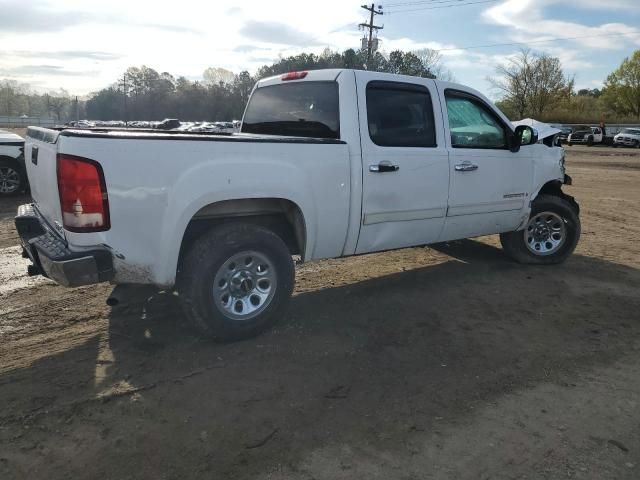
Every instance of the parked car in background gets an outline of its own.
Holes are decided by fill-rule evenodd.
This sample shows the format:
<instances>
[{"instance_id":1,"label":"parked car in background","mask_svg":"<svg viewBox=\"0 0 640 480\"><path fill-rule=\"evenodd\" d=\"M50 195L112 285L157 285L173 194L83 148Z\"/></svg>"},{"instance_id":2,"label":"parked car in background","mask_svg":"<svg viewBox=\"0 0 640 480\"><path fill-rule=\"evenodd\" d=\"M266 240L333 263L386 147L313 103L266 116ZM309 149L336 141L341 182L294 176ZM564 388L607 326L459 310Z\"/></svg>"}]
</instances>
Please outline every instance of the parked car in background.
<instances>
[{"instance_id":1,"label":"parked car in background","mask_svg":"<svg viewBox=\"0 0 640 480\"><path fill-rule=\"evenodd\" d=\"M567 142L570 147L574 144L586 144L590 146L597 144L604 143L604 136L601 127L592 127L583 125L574 127L572 133L568 135Z\"/></svg>"},{"instance_id":2,"label":"parked car in background","mask_svg":"<svg viewBox=\"0 0 640 480\"><path fill-rule=\"evenodd\" d=\"M638 148L640 148L640 128L624 128L621 132L614 136L614 140L613 147L624 146Z\"/></svg>"},{"instance_id":3,"label":"parked car in background","mask_svg":"<svg viewBox=\"0 0 640 480\"><path fill-rule=\"evenodd\" d=\"M539 143L537 130L527 125L515 125L481 93L462 85L430 79L355 70L320 70L290 73L258 81L248 103L240 134L187 133L180 131L144 131L28 128L26 156L37 154L36 162L27 162L34 203L21 206L15 221L25 252L32 262L31 273L41 273L68 287L109 281L121 285L146 284L163 289L175 289L192 324L205 334L224 340L245 338L261 332L278 320L293 290L295 273L293 255L304 261L355 255L498 233L505 252L519 263L542 265L559 264L572 254L580 236L579 205L561 189L572 180L565 174L564 149Z\"/></svg>"},{"instance_id":4,"label":"parked car in background","mask_svg":"<svg viewBox=\"0 0 640 480\"><path fill-rule=\"evenodd\" d=\"M6 196L24 192L28 187L27 176L24 159L24 139L18 135L4 130L0 130L0 196Z\"/></svg>"},{"instance_id":5,"label":"parked car in background","mask_svg":"<svg viewBox=\"0 0 640 480\"><path fill-rule=\"evenodd\" d=\"M155 126L155 128L163 130L167 130L176 129L180 127L181 123L178 119L166 119L161 122Z\"/></svg>"},{"instance_id":6,"label":"parked car in background","mask_svg":"<svg viewBox=\"0 0 640 480\"><path fill-rule=\"evenodd\" d=\"M558 140L560 144L565 143L567 143L569 135L571 134L573 130L572 127L564 126L560 126L562 127L557 127L561 130L560 131L558 135Z\"/></svg>"}]
</instances>

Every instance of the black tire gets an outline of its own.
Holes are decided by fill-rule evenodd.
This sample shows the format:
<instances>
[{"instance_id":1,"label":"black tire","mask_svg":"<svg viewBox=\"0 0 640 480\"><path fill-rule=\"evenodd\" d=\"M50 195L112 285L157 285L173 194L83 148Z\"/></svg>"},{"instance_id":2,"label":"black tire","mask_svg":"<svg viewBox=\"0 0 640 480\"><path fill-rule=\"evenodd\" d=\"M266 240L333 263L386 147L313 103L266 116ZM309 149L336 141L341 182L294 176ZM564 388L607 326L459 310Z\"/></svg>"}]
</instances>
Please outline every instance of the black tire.
<instances>
[{"instance_id":1,"label":"black tire","mask_svg":"<svg viewBox=\"0 0 640 480\"><path fill-rule=\"evenodd\" d=\"M280 319L292 294L295 278L295 271L291 254L282 239L270 230L255 225L238 223L225 225L212 229L198 238L184 256L178 277L177 288L186 315L194 327L201 333L218 341L231 341L253 337L269 328ZM244 252L255 252L267 259L275 271L276 285L270 301L256 316L245 319L232 319L233 313L225 312L223 306L219 306L214 299L215 280L230 259Z\"/></svg>"},{"instance_id":2,"label":"black tire","mask_svg":"<svg viewBox=\"0 0 640 480\"><path fill-rule=\"evenodd\" d=\"M26 186L27 180L24 170L20 166L15 160L3 158L0 158L0 197L16 195L24 192ZM10 175L12 179L17 178L17 185L15 188L11 187L11 191L4 191L3 185L7 185L3 182L5 175Z\"/></svg>"},{"instance_id":3,"label":"black tire","mask_svg":"<svg viewBox=\"0 0 640 480\"><path fill-rule=\"evenodd\" d=\"M634 146L636 149L640 149L640 141L636 140L634 144Z\"/></svg>"},{"instance_id":4,"label":"black tire","mask_svg":"<svg viewBox=\"0 0 640 480\"><path fill-rule=\"evenodd\" d=\"M545 212L552 212L559 216L564 223L566 238L557 251L547 255L536 254L528 248L525 238L525 230L504 233L499 236L505 253L517 262L525 264L542 265L557 264L563 262L573 253L580 238L581 228L580 221L576 207L568 200L559 196L542 194L535 199L532 206L530 218L534 218L538 214Z\"/></svg>"},{"instance_id":5,"label":"black tire","mask_svg":"<svg viewBox=\"0 0 640 480\"><path fill-rule=\"evenodd\" d=\"M570 148L572 146L572 142L568 142L567 144Z\"/></svg>"},{"instance_id":6,"label":"black tire","mask_svg":"<svg viewBox=\"0 0 640 480\"><path fill-rule=\"evenodd\" d=\"M587 146L589 146L590 147L594 145L594 140L592 136L589 136L587 140Z\"/></svg>"}]
</instances>

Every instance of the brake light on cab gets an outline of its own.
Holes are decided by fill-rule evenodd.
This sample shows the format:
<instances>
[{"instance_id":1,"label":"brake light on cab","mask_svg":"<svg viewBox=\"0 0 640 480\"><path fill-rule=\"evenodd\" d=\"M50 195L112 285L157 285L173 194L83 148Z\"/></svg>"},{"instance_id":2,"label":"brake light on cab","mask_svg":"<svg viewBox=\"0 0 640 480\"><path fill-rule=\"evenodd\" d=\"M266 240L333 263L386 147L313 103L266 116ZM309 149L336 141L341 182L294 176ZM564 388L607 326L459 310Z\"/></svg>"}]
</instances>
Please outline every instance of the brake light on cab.
<instances>
[{"instance_id":1,"label":"brake light on cab","mask_svg":"<svg viewBox=\"0 0 640 480\"><path fill-rule=\"evenodd\" d=\"M64 228L69 231L81 233L105 231L110 229L109 204L103 170L100 164L92 160L72 155L57 154L57 177L61 209Z\"/></svg>"},{"instance_id":2,"label":"brake light on cab","mask_svg":"<svg viewBox=\"0 0 640 480\"><path fill-rule=\"evenodd\" d=\"M281 80L284 81L300 80L305 78L308 74L308 72L306 71L296 71L294 72L290 72L285 74L281 76Z\"/></svg>"}]
</instances>

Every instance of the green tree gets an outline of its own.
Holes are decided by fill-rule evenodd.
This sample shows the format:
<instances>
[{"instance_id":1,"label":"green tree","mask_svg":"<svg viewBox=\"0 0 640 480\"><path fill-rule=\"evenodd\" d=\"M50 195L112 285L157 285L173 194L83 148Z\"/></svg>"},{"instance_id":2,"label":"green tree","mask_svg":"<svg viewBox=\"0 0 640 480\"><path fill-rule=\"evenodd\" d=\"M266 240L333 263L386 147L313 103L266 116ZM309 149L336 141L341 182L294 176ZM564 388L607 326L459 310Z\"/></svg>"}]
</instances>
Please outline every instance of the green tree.
<instances>
[{"instance_id":1,"label":"green tree","mask_svg":"<svg viewBox=\"0 0 640 480\"><path fill-rule=\"evenodd\" d=\"M617 69L608 76L605 82L603 92L603 96L605 103L613 109L616 113L625 115L630 114L640 119L640 50L636 50L631 57L627 57Z\"/></svg>"}]
</instances>

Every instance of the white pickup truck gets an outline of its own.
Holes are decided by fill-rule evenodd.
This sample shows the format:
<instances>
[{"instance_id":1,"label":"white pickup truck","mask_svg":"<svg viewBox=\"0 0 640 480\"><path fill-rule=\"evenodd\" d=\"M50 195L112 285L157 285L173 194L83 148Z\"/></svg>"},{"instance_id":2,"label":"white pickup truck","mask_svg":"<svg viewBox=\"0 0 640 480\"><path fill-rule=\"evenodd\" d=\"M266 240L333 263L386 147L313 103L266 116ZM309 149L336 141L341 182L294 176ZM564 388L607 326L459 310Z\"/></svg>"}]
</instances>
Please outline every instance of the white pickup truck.
<instances>
[{"instance_id":1,"label":"white pickup truck","mask_svg":"<svg viewBox=\"0 0 640 480\"><path fill-rule=\"evenodd\" d=\"M601 128L600 127L578 126L573 128L572 133L568 135L567 142L569 146L576 144L586 144L590 146L604 143L605 137Z\"/></svg>"},{"instance_id":2,"label":"white pickup truck","mask_svg":"<svg viewBox=\"0 0 640 480\"><path fill-rule=\"evenodd\" d=\"M305 261L354 255L499 233L505 252L520 263L557 264L572 254L580 235L579 206L560 187L571 180L565 173L563 149L537 142L537 134L530 126L515 127L484 95L461 85L421 78L351 70L321 70L291 73L258 81L246 108L241 133L232 135L147 131L29 128L26 145L27 165L34 203L21 206L15 221L33 274L41 273L67 287L109 281L118 284L146 284L177 291L193 324L206 334L222 341L255 335L278 319L292 292L294 283L294 255Z\"/></svg>"}]
</instances>

